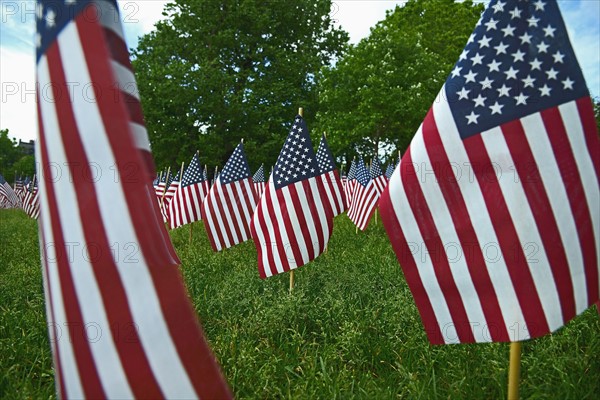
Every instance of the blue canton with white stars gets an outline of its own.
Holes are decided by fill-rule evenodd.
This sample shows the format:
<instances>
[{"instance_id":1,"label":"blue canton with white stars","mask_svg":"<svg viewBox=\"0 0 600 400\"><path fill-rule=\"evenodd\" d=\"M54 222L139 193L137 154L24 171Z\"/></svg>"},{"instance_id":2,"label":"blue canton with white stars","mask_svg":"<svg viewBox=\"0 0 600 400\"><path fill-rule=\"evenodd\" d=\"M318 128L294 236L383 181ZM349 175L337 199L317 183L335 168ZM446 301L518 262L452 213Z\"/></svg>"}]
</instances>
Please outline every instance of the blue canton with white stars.
<instances>
[{"instance_id":1,"label":"blue canton with white stars","mask_svg":"<svg viewBox=\"0 0 600 400\"><path fill-rule=\"evenodd\" d=\"M356 169L355 160L353 159L347 176L347 180L351 180L356 178Z\"/></svg>"},{"instance_id":2,"label":"blue canton with white stars","mask_svg":"<svg viewBox=\"0 0 600 400\"><path fill-rule=\"evenodd\" d=\"M585 82L569 40L558 6L554 0L525 1L521 0L493 0L487 8L445 84L446 94L460 134L463 139L516 119L589 95Z\"/></svg>"},{"instance_id":3,"label":"blue canton with white stars","mask_svg":"<svg viewBox=\"0 0 600 400\"><path fill-rule=\"evenodd\" d=\"M316 157L320 173L323 174L332 171L336 169L335 163L332 155L327 143L325 136L323 135L316 154Z\"/></svg>"},{"instance_id":4,"label":"blue canton with white stars","mask_svg":"<svg viewBox=\"0 0 600 400\"><path fill-rule=\"evenodd\" d=\"M372 162L371 168L370 170L370 174L373 179L382 175L384 175L383 174L380 163L377 157L375 157Z\"/></svg>"},{"instance_id":5,"label":"blue canton with white stars","mask_svg":"<svg viewBox=\"0 0 600 400\"><path fill-rule=\"evenodd\" d=\"M276 190L288 185L317 176L319 174L319 170L306 123L302 117L298 115L295 119L291 130L285 142L274 167L273 176L273 182Z\"/></svg>"},{"instance_id":6,"label":"blue canton with white stars","mask_svg":"<svg viewBox=\"0 0 600 400\"><path fill-rule=\"evenodd\" d=\"M371 180L371 178L362 158L363 157L361 157L358 162L356 169L356 179L361 185L365 187L368 186L368 185Z\"/></svg>"},{"instance_id":7,"label":"blue canton with white stars","mask_svg":"<svg viewBox=\"0 0 600 400\"><path fill-rule=\"evenodd\" d=\"M186 187L195 184L200 183L204 181L204 177L203 177L199 161L197 153L195 154L192 160L188 166L184 173L182 182L181 183L181 187Z\"/></svg>"},{"instance_id":8,"label":"blue canton with white stars","mask_svg":"<svg viewBox=\"0 0 600 400\"><path fill-rule=\"evenodd\" d=\"M37 32L35 38L36 50L36 61L38 61L48 48L56 39L58 35L64 28L70 22L83 12L86 20L93 21L99 21L100 15L113 21L120 21L117 4L115 0L97 0L94 2L83 0L38 0L36 7L36 18ZM107 17L107 13L116 14ZM90 8L83 11L88 5Z\"/></svg>"},{"instance_id":9,"label":"blue canton with white stars","mask_svg":"<svg viewBox=\"0 0 600 400\"><path fill-rule=\"evenodd\" d=\"M392 160L388 166L387 166L385 175L389 180L393 174L394 170L394 160Z\"/></svg>"},{"instance_id":10,"label":"blue canton with white stars","mask_svg":"<svg viewBox=\"0 0 600 400\"><path fill-rule=\"evenodd\" d=\"M264 164L261 164L260 168L256 171L253 177L253 182L260 183L261 183L265 182L264 171Z\"/></svg>"},{"instance_id":11,"label":"blue canton with white stars","mask_svg":"<svg viewBox=\"0 0 600 400\"><path fill-rule=\"evenodd\" d=\"M252 176L250 170L244 150L243 143L240 143L236 148L220 173L219 176L221 184L227 184L244 179Z\"/></svg>"}]
</instances>

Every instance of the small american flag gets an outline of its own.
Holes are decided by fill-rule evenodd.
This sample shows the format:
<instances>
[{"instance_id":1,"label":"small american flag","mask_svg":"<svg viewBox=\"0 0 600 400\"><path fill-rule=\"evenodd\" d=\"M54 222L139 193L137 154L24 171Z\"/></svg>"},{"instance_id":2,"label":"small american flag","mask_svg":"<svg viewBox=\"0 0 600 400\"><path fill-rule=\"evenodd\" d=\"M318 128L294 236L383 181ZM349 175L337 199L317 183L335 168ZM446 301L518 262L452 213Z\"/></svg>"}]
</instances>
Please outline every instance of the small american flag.
<instances>
[{"instance_id":1,"label":"small american flag","mask_svg":"<svg viewBox=\"0 0 600 400\"><path fill-rule=\"evenodd\" d=\"M356 164L356 184L351 205L348 211L348 216L357 227L363 231L365 230L378 203L379 198L379 194L361 156Z\"/></svg>"},{"instance_id":2,"label":"small american flag","mask_svg":"<svg viewBox=\"0 0 600 400\"><path fill-rule=\"evenodd\" d=\"M15 192L8 182L4 178L1 174L0 177L0 199L4 199L3 204L4 202L4 208L17 208L21 206L20 200Z\"/></svg>"},{"instance_id":3,"label":"small american flag","mask_svg":"<svg viewBox=\"0 0 600 400\"><path fill-rule=\"evenodd\" d=\"M263 279L301 266L316 258L325 249L332 231L333 218L322 180L318 179L319 169L306 123L299 114L295 120L281 151L264 193L254 214L251 226L252 234L258 254L258 263L259 275Z\"/></svg>"},{"instance_id":4,"label":"small american flag","mask_svg":"<svg viewBox=\"0 0 600 400\"><path fill-rule=\"evenodd\" d=\"M395 162L393 159L387 166L386 170L385 175L388 181L391 177L393 173L396 166Z\"/></svg>"},{"instance_id":5,"label":"small american flag","mask_svg":"<svg viewBox=\"0 0 600 400\"><path fill-rule=\"evenodd\" d=\"M253 181L255 189L256 190L258 199L261 197L265 187L264 165L263 163L255 173L253 177Z\"/></svg>"},{"instance_id":6,"label":"small american flag","mask_svg":"<svg viewBox=\"0 0 600 400\"><path fill-rule=\"evenodd\" d=\"M250 231L249 226L252 215L257 203L257 195L254 189L252 178L242 142L236 148L223 169L215 179L215 181L203 203L203 219L213 250L218 251L246 241L250 238Z\"/></svg>"},{"instance_id":7,"label":"small american flag","mask_svg":"<svg viewBox=\"0 0 600 400\"><path fill-rule=\"evenodd\" d=\"M115 1L50 1L37 3L37 88L46 88L37 94L39 136L35 159L39 162L40 246L48 325L59 398L218 398L230 395L203 335L196 313L189 300L177 265L178 261L165 228L160 221L152 181L154 174L138 99L125 93L115 102L115 89L136 87ZM51 166L69 166L58 179L53 178Z\"/></svg>"},{"instance_id":8,"label":"small american flag","mask_svg":"<svg viewBox=\"0 0 600 400\"><path fill-rule=\"evenodd\" d=\"M370 175L379 196L382 193L387 185L387 180L385 176L382 171L380 163L376 156L372 161L370 171Z\"/></svg>"},{"instance_id":9,"label":"small american flag","mask_svg":"<svg viewBox=\"0 0 600 400\"><path fill-rule=\"evenodd\" d=\"M169 206L169 221L171 229L175 228L197 221L201 220L202 203L208 192L205 192L204 179L199 162L198 155L196 153L183 174L183 178Z\"/></svg>"},{"instance_id":10,"label":"small american flag","mask_svg":"<svg viewBox=\"0 0 600 400\"><path fill-rule=\"evenodd\" d=\"M332 155L327 143L325 135L323 135L316 154L317 161L321 178L334 216L336 216L342 213L347 209L344 190Z\"/></svg>"},{"instance_id":11,"label":"small american flag","mask_svg":"<svg viewBox=\"0 0 600 400\"><path fill-rule=\"evenodd\" d=\"M357 160L353 159L350 166L348 174L345 181L344 192L345 190L346 203L349 209L352 203L354 191L356 187L356 161Z\"/></svg>"},{"instance_id":12,"label":"small american flag","mask_svg":"<svg viewBox=\"0 0 600 400\"><path fill-rule=\"evenodd\" d=\"M490 3L440 93L440 100L434 103L393 175L379 205L383 220L418 307L431 343L447 343L515 341L536 337L555 331L599 299L600 239L599 191L600 145L589 94L556 2L539 0L530 2L494 0Z\"/></svg>"}]
</instances>

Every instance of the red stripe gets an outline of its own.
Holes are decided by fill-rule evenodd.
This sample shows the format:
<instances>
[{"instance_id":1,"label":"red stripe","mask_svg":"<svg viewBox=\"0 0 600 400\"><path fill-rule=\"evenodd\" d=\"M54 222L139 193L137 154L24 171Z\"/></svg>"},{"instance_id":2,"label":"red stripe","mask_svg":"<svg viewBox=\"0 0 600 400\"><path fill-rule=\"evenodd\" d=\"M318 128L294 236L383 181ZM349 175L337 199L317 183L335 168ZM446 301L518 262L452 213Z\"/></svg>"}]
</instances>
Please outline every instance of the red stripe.
<instances>
[{"instance_id":1,"label":"red stripe","mask_svg":"<svg viewBox=\"0 0 600 400\"><path fill-rule=\"evenodd\" d=\"M291 184L277 190L277 197L279 208L280 208L283 220L283 228L287 235L288 243L283 243L283 238L281 238L281 245L284 251L287 268L284 266L285 271L292 269L292 261L294 261L293 269L298 267L298 266L303 264L303 251L306 247L301 248L292 225L289 215L292 208L297 215L298 215L299 221L302 221L298 208L300 207L297 193L295 185ZM287 202L287 200L284 196L284 191L287 191L292 202L291 204ZM306 224L300 226L303 239L305 236L304 231Z\"/></svg>"},{"instance_id":2,"label":"red stripe","mask_svg":"<svg viewBox=\"0 0 600 400\"><path fill-rule=\"evenodd\" d=\"M218 219L215 213L215 206L218 201L217 185L213 185L210 192L205 201L206 205L203 209L203 218L206 230L212 247L214 251L219 251L216 244L215 237L220 242L220 247L224 248L224 240L223 233L220 228L217 222ZM214 229L210 226L209 222L212 222ZM226 221L223 221L223 225L227 225ZM213 200L213 192L215 197Z\"/></svg>"},{"instance_id":3,"label":"red stripe","mask_svg":"<svg viewBox=\"0 0 600 400\"><path fill-rule=\"evenodd\" d=\"M73 167L69 169L79 207L80 219L84 235L84 245L93 245L99 249L99 255L90 257L90 262L103 302L109 324L118 327L135 325L131 310L127 307L128 301L117 267L113 261L112 250L105 232L99 205L95 200L97 196L93 182L86 177L93 176L89 170L90 161L86 156L69 97L56 97L56 111L66 158L73 166L83 166L80 170ZM120 360L135 397L152 397L163 396L146 357L136 330L132 330L132 341L119 340L113 330L113 340L119 354ZM60 62L48 62L51 80L60 87L66 87L65 73ZM49 60L57 60L60 56L57 45L47 51Z\"/></svg>"},{"instance_id":4,"label":"red stripe","mask_svg":"<svg viewBox=\"0 0 600 400\"><path fill-rule=\"evenodd\" d=\"M72 276L68 262L68 253L64 248L65 242L62 232L56 197L52 183L52 173L49 167L51 162L48 155L45 135L43 124L39 125L39 144L42 158L41 166L44 173L42 177L48 200L48 209L43 211L46 215L46 220L50 222L53 242L49 243L45 242L45 245L54 245L56 252L56 266L60 282L62 299L67 322L72 326L79 329L84 326L84 322L79 305ZM98 373L94 366L94 362L89 345L83 334L70 335L70 340L82 387L86 397L95 398L107 398L102 387ZM57 56L58 50L56 44L49 46L47 52L48 64L60 62L60 58L51 58ZM38 92L38 111L41 115L39 105L41 100ZM57 350L61 345L57 339L56 344ZM46 266L51 262L45 259ZM62 388L66 389L63 382Z\"/></svg>"},{"instance_id":5,"label":"red stripe","mask_svg":"<svg viewBox=\"0 0 600 400\"><path fill-rule=\"evenodd\" d=\"M172 258L174 250L163 224L147 216L151 214L147 208L150 203L149 191L151 183L140 188L139 183L143 181L141 176L137 179L130 179L126 184L122 181L129 210L137 236L157 293L162 312L180 357L199 397L226 398L232 397L205 342L196 315L186 294L179 271L175 268L167 268L171 265L175 265L178 260ZM141 166L141 158L131 139L131 135L122 134L130 131L125 111L118 103L103 100L98 103L113 151L117 160L120 176L126 176L124 166L130 165ZM93 44L85 46L88 65L94 65L91 78L102 87L110 87L112 72L106 63L107 55L101 39L102 34L98 26L78 22L78 28L82 33L81 38Z\"/></svg>"},{"instance_id":6,"label":"red stripe","mask_svg":"<svg viewBox=\"0 0 600 400\"><path fill-rule=\"evenodd\" d=\"M107 43L111 58L119 64L133 72L133 69L129 57L129 53L126 44L122 38L116 32L111 29L107 28L103 28L104 35Z\"/></svg>"},{"instance_id":7,"label":"red stripe","mask_svg":"<svg viewBox=\"0 0 600 400\"><path fill-rule=\"evenodd\" d=\"M506 261L508 271L527 325L527 329L530 335L540 336L549 332L548 324L527 262L527 258L519 241L517 233L504 198L492 164L480 135L475 135L463 141L475 176L477 179L483 195L503 256Z\"/></svg>"},{"instance_id":8,"label":"red stripe","mask_svg":"<svg viewBox=\"0 0 600 400\"><path fill-rule=\"evenodd\" d=\"M432 216L418 179L418 175L414 169L412 159L412 152L405 153L406 163L409 167L403 171L402 179L405 184L407 198L413 214L417 217L418 228L429 253L434 271L454 323L460 342L475 342L468 317L458 289L454 280L450 266Z\"/></svg>"},{"instance_id":9,"label":"red stripe","mask_svg":"<svg viewBox=\"0 0 600 400\"><path fill-rule=\"evenodd\" d=\"M420 314L424 327L429 339L432 344L444 344L444 339L438 323L435 317L434 311L426 291L423 285L416 263L393 208L388 187L384 192L380 201L380 208L383 223L400 265L402 269ZM401 165L409 167L409 174L415 173L411 165L404 163ZM401 173L404 178L406 168L401 168ZM406 152L410 155L410 147Z\"/></svg>"},{"instance_id":10,"label":"red stripe","mask_svg":"<svg viewBox=\"0 0 600 400\"><path fill-rule=\"evenodd\" d=\"M598 273L596 247L590 209L587 202L583 185L565 127L560 113L557 108L551 108L541 113L556 159L568 197L572 214L574 218L583 257L583 263L585 271L588 299L588 305L593 304L598 298ZM563 315L567 322L572 316ZM568 278L570 282L570 272L567 268Z\"/></svg>"},{"instance_id":11,"label":"red stripe","mask_svg":"<svg viewBox=\"0 0 600 400\"><path fill-rule=\"evenodd\" d=\"M241 204L244 200L243 195L236 187L236 183L234 182L227 185L231 191L232 197L227 192L224 199L228 209L229 215L231 216L233 223L237 236L237 241L234 241L233 246L244 241L245 234L249 231L246 230L247 223L245 226L246 221L244 217L243 211L241 208Z\"/></svg>"},{"instance_id":12,"label":"red stripe","mask_svg":"<svg viewBox=\"0 0 600 400\"><path fill-rule=\"evenodd\" d=\"M599 134L596 120L594 116L595 115L593 105L590 97L584 97L577 100L577 105L583 128L583 130L589 153L598 179L600 179L600 141L598 138ZM600 181L598 183L600 186Z\"/></svg>"},{"instance_id":13,"label":"red stripe","mask_svg":"<svg viewBox=\"0 0 600 400\"><path fill-rule=\"evenodd\" d=\"M452 166L444 148L442 140L431 109L428 113L423 123L423 136L426 150L432 165L436 178L453 222L454 227L462 248L467 250L463 252L470 277L478 296L485 318L486 326L495 326L489 330L493 341L511 341L492 281L489 275L485 259L481 250L481 245L478 239L469 215L465 201L453 172Z\"/></svg>"},{"instance_id":14,"label":"red stripe","mask_svg":"<svg viewBox=\"0 0 600 400\"><path fill-rule=\"evenodd\" d=\"M233 238L232 228L235 228L235 223L230 224L226 216L230 216L229 211L224 209L226 200L225 187L227 185L224 185L219 182L214 185L216 192L215 201L213 205L215 207L219 210L225 230L224 233L218 225L215 226L215 229L219 230L223 236L227 238L229 242L229 245L223 242L221 246L223 250L224 249L230 247L234 241Z\"/></svg>"}]
</instances>

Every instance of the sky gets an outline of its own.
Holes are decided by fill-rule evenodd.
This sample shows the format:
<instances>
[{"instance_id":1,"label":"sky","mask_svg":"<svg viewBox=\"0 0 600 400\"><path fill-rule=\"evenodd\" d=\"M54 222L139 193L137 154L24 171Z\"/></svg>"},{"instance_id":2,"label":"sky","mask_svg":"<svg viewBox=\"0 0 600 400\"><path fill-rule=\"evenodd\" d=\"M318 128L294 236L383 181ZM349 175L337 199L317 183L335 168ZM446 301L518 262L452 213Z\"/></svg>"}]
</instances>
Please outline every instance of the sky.
<instances>
[{"instance_id":1,"label":"sky","mask_svg":"<svg viewBox=\"0 0 600 400\"><path fill-rule=\"evenodd\" d=\"M37 134L37 121L35 105L35 65L33 40L35 32L35 1L26 1L0 0L0 129L9 129L9 137L27 141L35 138ZM590 91L593 96L600 96L600 0L559 0L559 4L569 32L570 37ZM380 0L334 0L331 12L332 19L349 33L351 42L356 43L369 35L370 28L385 17L386 10L392 9L404 1ZM158 20L162 18L162 10L166 1L158 0L120 0L119 5L128 47L133 48L137 46L138 37L151 31Z\"/></svg>"}]
</instances>

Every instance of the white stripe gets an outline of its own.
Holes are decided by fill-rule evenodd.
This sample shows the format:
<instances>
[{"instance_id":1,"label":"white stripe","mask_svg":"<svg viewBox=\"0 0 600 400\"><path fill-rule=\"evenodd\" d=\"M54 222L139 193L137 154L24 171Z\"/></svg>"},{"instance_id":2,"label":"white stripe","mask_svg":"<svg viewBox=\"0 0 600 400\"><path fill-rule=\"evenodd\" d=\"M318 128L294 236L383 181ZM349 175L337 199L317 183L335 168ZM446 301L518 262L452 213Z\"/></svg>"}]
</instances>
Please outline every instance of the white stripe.
<instances>
[{"instance_id":1,"label":"white stripe","mask_svg":"<svg viewBox=\"0 0 600 400\"><path fill-rule=\"evenodd\" d=\"M288 252L286 247L291 245L282 214L282 209L277 196L277 191L272 183L271 190L272 194L270 197L274 214L275 221L277 222L278 232L274 228L275 226L272 221L268 221L268 227L274 238L280 237L280 244L276 239L272 242L277 246L283 246L283 252L286 259L282 260L277 250L273 253L277 255L278 262L276 264L277 271L280 273L284 272L284 265L287 265L291 269L296 268L297 263L294 255L292 252ZM285 191L289 191L286 187L280 189L285 196Z\"/></svg>"},{"instance_id":2,"label":"white stripe","mask_svg":"<svg viewBox=\"0 0 600 400\"><path fill-rule=\"evenodd\" d=\"M75 194L77 190L70 179L55 179L53 184L60 222L54 221L62 227L64 240L67 245L68 262L84 324L93 324L103 332L110 332L110 325L107 319L102 299L91 264L84 257L84 249L87 244L79 217L80 208ZM112 335L101 335L100 339L89 346L102 385L108 397L129 397L133 395L128 385ZM49 160L59 165L65 165L69 160L66 155L54 103L42 100L40 103ZM77 35L75 24L66 25L58 39L59 47L75 51L70 58L69 65L64 65L67 82L90 82L90 80L73 80L67 70L78 62L77 45L73 43L73 35ZM38 62L38 81L42 87L49 87L51 82L46 58Z\"/></svg>"},{"instance_id":3,"label":"white stripe","mask_svg":"<svg viewBox=\"0 0 600 400\"><path fill-rule=\"evenodd\" d=\"M556 162L556 158L550 155L554 153L542 119L540 113L536 113L521 119L527 140L529 144L535 160L552 209L552 215L548 215L547 218L555 218L560 235L562 244L566 255L573 285L576 308L580 313L587 308L587 291L581 246L579 241L578 232L560 170Z\"/></svg>"},{"instance_id":4,"label":"white stripe","mask_svg":"<svg viewBox=\"0 0 600 400\"><path fill-rule=\"evenodd\" d=\"M458 173L456 181L460 189L469 217L477 238L479 247L486 261L485 267L490 277L505 323L505 327L512 341L524 340L529 338L528 330L506 263L506 258L499 254L488 254L490 249L500 252L499 240L495 233L488 209L480 187L477 182L472 180L469 174L463 172L465 168L470 168L471 164L455 123L448 102L437 102L432 106L437 127L443 127L443 129L438 129L445 151L452 163L458 167ZM520 327L515 331L514 326ZM470 250L463 250L463 254Z\"/></svg>"},{"instance_id":5,"label":"white stripe","mask_svg":"<svg viewBox=\"0 0 600 400\"><path fill-rule=\"evenodd\" d=\"M233 194L231 188L231 184L226 184L222 185L219 185L218 189L220 190L219 202L223 207L223 209L227 223L230 229L231 239L231 244L227 247L233 246L240 243L241 239L237 235L235 228L235 224L240 220L237 211L237 207L235 206L235 202L233 202L233 210L234 214L232 214L231 209L228 205L226 200L227 196L232 202L234 199ZM225 194L225 190L227 191L227 195ZM232 219L235 218L236 222Z\"/></svg>"},{"instance_id":6,"label":"white stripe","mask_svg":"<svg viewBox=\"0 0 600 400\"><path fill-rule=\"evenodd\" d=\"M136 84L135 76L132 71L121 64L113 60L112 59L110 63L114 74L114 77L118 84L118 89L122 92L131 96L139 101L140 99L139 95L139 91ZM122 101L126 101L126 99L122 97Z\"/></svg>"},{"instance_id":7,"label":"white stripe","mask_svg":"<svg viewBox=\"0 0 600 400\"><path fill-rule=\"evenodd\" d=\"M310 256L308 250L308 245L304 240L302 233L302 227L299 221L297 214L298 211L302 212L306 218L306 210L308 200L303 188L301 181L293 184L298 194L298 201L303 209L297 210L294 205L292 197L290 192L289 185L282 188L280 190L284 196L287 211L287 215L291 225L293 232L285 232L288 233L292 233L295 240L302 259L303 260L295 260L293 268L306 264L309 260ZM292 247L293 245L289 240L284 242L286 256L295 258ZM315 236L314 225L310 223L312 222L307 220L307 228L309 229L311 238ZM278 214L278 220L283 221L283 218L280 219ZM282 231L286 231L285 227ZM279 226L284 226L283 224Z\"/></svg>"},{"instance_id":8,"label":"white stripe","mask_svg":"<svg viewBox=\"0 0 600 400\"><path fill-rule=\"evenodd\" d=\"M333 194L330 189L329 184L328 172L319 176L323 184L325 192L326 192L327 200L331 208L334 215L336 214L337 208L335 202L335 200Z\"/></svg>"},{"instance_id":9,"label":"white stripe","mask_svg":"<svg viewBox=\"0 0 600 400\"><path fill-rule=\"evenodd\" d=\"M315 196L313 200L316 208L319 219L319 223L323 232L323 241L322 245L323 249L326 247L330 237L330 223L332 226L333 222L328 220L323 201L323 199L318 189L316 178L310 178L309 183L311 187L312 192ZM320 250L316 253L317 257L321 252Z\"/></svg>"},{"instance_id":10,"label":"white stripe","mask_svg":"<svg viewBox=\"0 0 600 400\"><path fill-rule=\"evenodd\" d=\"M491 162L500 169L498 173L498 182L515 228L522 249L527 249L533 246L537 251L535 255L528 257L527 262L535 284L537 293L542 305L550 330L554 331L563 324L563 320L560 302L547 256L526 196L521 183L521 176L515 183L514 168L515 164L500 128L495 128L482 133L481 137Z\"/></svg>"},{"instance_id":11,"label":"white stripe","mask_svg":"<svg viewBox=\"0 0 600 400\"><path fill-rule=\"evenodd\" d=\"M600 188L597 183L598 179L590 154L590 150L587 145L583 128L576 102L573 101L562 105L558 108L565 125L568 136L582 182L586 198L590 211L594 235L598 268L600 269L600 212L598 212L598 204L600 204Z\"/></svg>"},{"instance_id":12,"label":"white stripe","mask_svg":"<svg viewBox=\"0 0 600 400\"><path fill-rule=\"evenodd\" d=\"M217 250L221 250L224 246L229 248L229 240L224 227L222 218L218 207L217 206L216 192L220 183L213 185L209 193L209 196L204 207L208 224L210 228L210 232ZM217 233L221 231L225 243L221 243ZM210 210L209 206L212 206L214 213Z\"/></svg>"},{"instance_id":13,"label":"white stripe","mask_svg":"<svg viewBox=\"0 0 600 400\"><path fill-rule=\"evenodd\" d=\"M410 249L415 262L419 277L426 293L445 343L460 343L458 335L447 304L440 287L428 252L424 245L425 241L420 233L417 222L413 214L410 204L406 195L402 180L400 178L400 169L397 169L390 184L389 192L390 198L394 211L405 237L407 245ZM417 135L422 134L418 131Z\"/></svg>"},{"instance_id":14,"label":"white stripe","mask_svg":"<svg viewBox=\"0 0 600 400\"><path fill-rule=\"evenodd\" d=\"M270 277L271 276L267 254L268 250L267 248L268 244L265 239L265 236L262 230L260 223L261 219L259 218L258 207L262 207L263 215L266 210L266 196L263 196L261 199L257 208L257 212L255 212L253 216L252 223L254 230L255 236L253 236L253 240L258 247L258 254L260 258L259 263L259 269L262 264L262 268L266 277ZM268 215L262 220L268 220Z\"/></svg>"},{"instance_id":15,"label":"white stripe","mask_svg":"<svg viewBox=\"0 0 600 400\"><path fill-rule=\"evenodd\" d=\"M248 239L248 235L244 226L244 217L240 213L240 203L244 202L242 189L239 180L226 185L229 197L229 207L227 207L227 202L224 201L223 203L228 209L233 211L235 218L235 225L230 227L233 234L235 230L236 225L239 229L241 235L240 239L236 237L237 239L234 244L238 244L247 240Z\"/></svg>"},{"instance_id":16,"label":"white stripe","mask_svg":"<svg viewBox=\"0 0 600 400\"><path fill-rule=\"evenodd\" d=\"M134 322L138 328L138 334L151 368L164 395L171 398L196 396L195 392L177 352L161 309L157 294L143 254L139 253L138 261L119 256L115 261L123 285ZM132 246L139 250L139 240L136 236L123 190L127 190L125 183L116 182L110 174L103 174L95 183L96 197L109 244L116 243L125 251ZM76 122L88 160L96 162L105 170L110 170L111 166L117 165L96 103L89 102L77 95L72 101ZM90 82L82 47L81 48L75 24L66 27L59 38L60 47L68 50L68 54L61 54L67 81ZM101 349L100 345L93 354L108 397L132 397L118 360L103 360L111 354L103 354L110 349ZM82 286L85 301L81 304L89 304L91 295L89 286ZM112 335L104 335L97 343L108 342ZM94 312L91 322L95 322L100 315ZM77 266L74 270L86 270ZM71 213L75 212L76 208L72 208ZM119 377L115 381L115 373Z\"/></svg>"}]
</instances>

